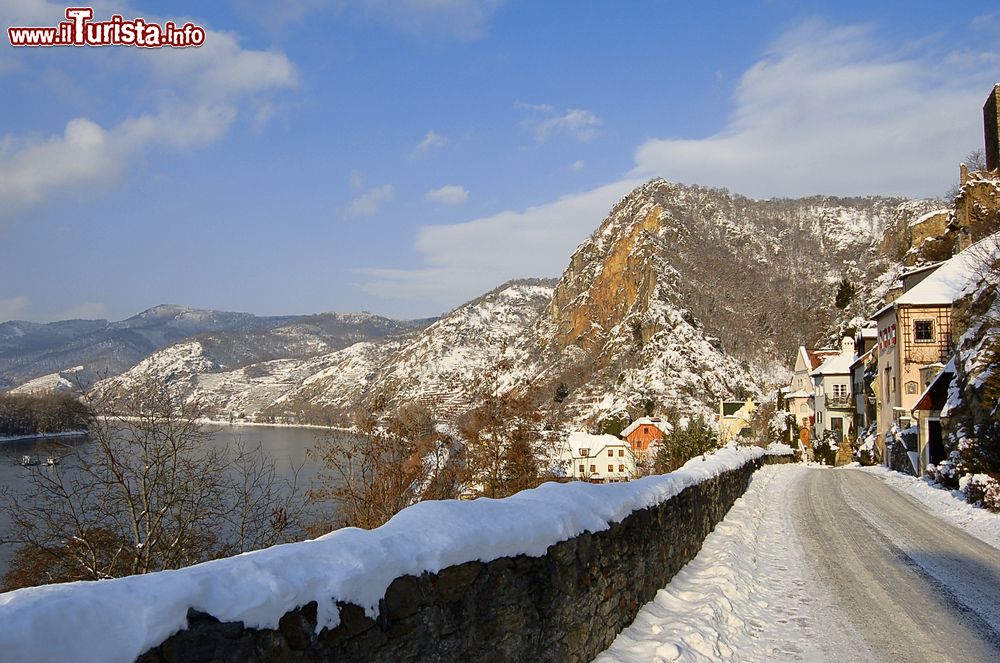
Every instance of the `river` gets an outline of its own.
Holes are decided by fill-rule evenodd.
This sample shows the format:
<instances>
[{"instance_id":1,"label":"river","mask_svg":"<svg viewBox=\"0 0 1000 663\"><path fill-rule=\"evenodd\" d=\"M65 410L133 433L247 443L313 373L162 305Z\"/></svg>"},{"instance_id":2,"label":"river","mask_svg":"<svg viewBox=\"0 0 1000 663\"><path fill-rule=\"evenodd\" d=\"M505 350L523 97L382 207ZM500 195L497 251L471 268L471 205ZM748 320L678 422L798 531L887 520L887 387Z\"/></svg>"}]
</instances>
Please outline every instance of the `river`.
<instances>
[{"instance_id":1,"label":"river","mask_svg":"<svg viewBox=\"0 0 1000 663\"><path fill-rule=\"evenodd\" d=\"M250 450L259 444L275 462L277 471L289 479L297 470L297 484L304 494L319 473L321 468L306 452L327 432L322 429L285 427L209 425L210 436L209 443L220 448L240 441ZM27 455L44 463L48 456L64 457L78 450L85 452L91 443L86 436L7 441L0 442L0 486L13 491L15 495L27 485L30 471L53 471L47 467L25 468L20 465L21 458ZM0 545L0 577L6 572L13 553L12 546ZM7 534L12 521L4 504L0 500L0 534Z\"/></svg>"}]
</instances>

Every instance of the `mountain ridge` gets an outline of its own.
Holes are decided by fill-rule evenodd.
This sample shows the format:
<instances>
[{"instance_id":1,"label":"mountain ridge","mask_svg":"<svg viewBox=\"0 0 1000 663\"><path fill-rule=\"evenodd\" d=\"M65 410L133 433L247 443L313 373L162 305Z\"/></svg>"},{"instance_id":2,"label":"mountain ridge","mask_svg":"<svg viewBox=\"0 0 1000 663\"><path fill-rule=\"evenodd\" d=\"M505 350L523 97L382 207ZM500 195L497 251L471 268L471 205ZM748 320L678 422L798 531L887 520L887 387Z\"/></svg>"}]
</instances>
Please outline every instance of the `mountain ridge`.
<instances>
[{"instance_id":1,"label":"mountain ridge","mask_svg":"<svg viewBox=\"0 0 1000 663\"><path fill-rule=\"evenodd\" d=\"M853 313L833 306L835 287L843 277L860 284L857 300L869 296L893 261L879 250L887 228L903 226L944 204L939 201L870 196L756 200L713 188L674 184L658 178L642 184L616 203L599 227L577 247L558 280L513 280L462 305L422 329L398 336L364 341L309 358L277 358L230 368L215 363L203 347L178 345L172 356L154 354L118 381L122 387L144 370L169 371L180 389L231 415L300 422L347 423L356 412L383 401L391 407L414 401L450 420L472 405L477 383L488 372L505 388L528 392L552 421L588 426L613 413L634 416L651 407L711 413L720 399L756 395L787 376L787 360L799 344L814 342Z\"/></svg>"}]
</instances>

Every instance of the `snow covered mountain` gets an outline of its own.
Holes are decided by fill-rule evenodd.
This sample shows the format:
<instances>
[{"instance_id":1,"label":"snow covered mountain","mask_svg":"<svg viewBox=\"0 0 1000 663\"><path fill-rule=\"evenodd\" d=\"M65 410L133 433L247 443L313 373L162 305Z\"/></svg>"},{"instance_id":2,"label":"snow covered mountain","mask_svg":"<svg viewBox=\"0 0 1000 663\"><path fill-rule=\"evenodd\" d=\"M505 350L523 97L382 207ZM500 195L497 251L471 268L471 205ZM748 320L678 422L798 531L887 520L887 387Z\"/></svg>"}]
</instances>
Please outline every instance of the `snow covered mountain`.
<instances>
[{"instance_id":1,"label":"snow covered mountain","mask_svg":"<svg viewBox=\"0 0 1000 663\"><path fill-rule=\"evenodd\" d=\"M366 314L322 314L318 315L261 317L250 314L196 309L171 305L160 305L118 322L102 320L74 320L41 324L14 320L0 324L0 391L40 377L54 381L71 370L77 379L87 384L97 375L117 375L156 351L181 340L198 335L212 359L219 365L235 366L278 357L306 357L344 347L357 341L410 331L426 326L430 321L400 322Z\"/></svg>"},{"instance_id":2,"label":"snow covered mountain","mask_svg":"<svg viewBox=\"0 0 1000 663\"><path fill-rule=\"evenodd\" d=\"M941 203L876 197L754 201L722 190L675 184L656 179L637 188L618 203L594 234L579 246L558 281L514 281L460 307L420 331L356 343L324 353L319 344L308 357L260 351L248 344L228 346L225 339L190 338L154 354L115 381L124 387L147 371L167 377L188 395L202 399L217 416L341 423L378 400L394 405L417 402L448 419L471 406L477 383L487 371L507 387L526 391L555 421L585 424L614 413L638 414L645 408L711 412L720 398L743 397L785 377L783 366L799 344L817 340L837 320L849 314L832 305L839 281L845 277L860 284L861 297L892 262L880 249L887 228L905 226Z\"/></svg>"},{"instance_id":3,"label":"snow covered mountain","mask_svg":"<svg viewBox=\"0 0 1000 663\"><path fill-rule=\"evenodd\" d=\"M506 352L510 356L548 309L552 291L551 282L528 280L509 283L459 308L419 332L405 336L362 341L345 348L304 359L286 358L259 362L233 369L220 364L202 339L191 338L156 353L108 384L125 389L148 373L164 377L188 395L201 399L209 410L222 417L275 418L288 421L335 423L348 421L353 412L382 396L392 405L415 400L442 414L458 414L468 407L468 393L474 380ZM526 358L518 354L518 364Z\"/></svg>"}]
</instances>

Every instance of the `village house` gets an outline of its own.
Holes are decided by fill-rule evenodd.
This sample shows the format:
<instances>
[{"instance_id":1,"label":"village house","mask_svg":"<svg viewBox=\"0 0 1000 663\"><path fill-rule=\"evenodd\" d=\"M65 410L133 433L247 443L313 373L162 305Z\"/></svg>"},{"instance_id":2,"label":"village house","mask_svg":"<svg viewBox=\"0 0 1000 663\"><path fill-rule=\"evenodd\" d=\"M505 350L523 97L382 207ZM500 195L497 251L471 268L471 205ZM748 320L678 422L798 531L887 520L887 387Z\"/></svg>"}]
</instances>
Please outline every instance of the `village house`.
<instances>
[{"instance_id":1,"label":"village house","mask_svg":"<svg viewBox=\"0 0 1000 663\"><path fill-rule=\"evenodd\" d=\"M854 339L845 337L842 341L839 353L827 356L823 363L816 369L810 373L814 386L814 403L815 415L814 432L817 438L822 438L828 430L833 433L838 444L844 441L852 433L855 417L855 404L851 396L851 366L856 360Z\"/></svg>"},{"instance_id":2,"label":"village house","mask_svg":"<svg viewBox=\"0 0 1000 663\"><path fill-rule=\"evenodd\" d=\"M980 241L922 274L907 286L904 279L904 291L897 299L874 314L879 336L877 373L875 387L877 407L878 450L883 462L889 462L883 436L894 425L903 430L915 425L918 430L918 446L913 455L915 473L922 473L926 465L943 461L940 423L929 416L940 408L929 407L940 400L937 393L928 395L931 384L951 358L953 347L951 332L953 303L972 280L983 262L987 247Z\"/></svg>"},{"instance_id":3,"label":"village house","mask_svg":"<svg viewBox=\"0 0 1000 663\"><path fill-rule=\"evenodd\" d=\"M561 459L567 468L567 475L573 478L598 483L615 483L627 481L638 476L635 456L628 442L612 435L594 435L584 432L571 432L564 446Z\"/></svg>"},{"instance_id":4,"label":"village house","mask_svg":"<svg viewBox=\"0 0 1000 663\"><path fill-rule=\"evenodd\" d=\"M716 417L719 429L719 442L724 444L735 439L742 434L749 433L751 418L759 405L748 398L744 401L721 401L719 412Z\"/></svg>"},{"instance_id":5,"label":"village house","mask_svg":"<svg viewBox=\"0 0 1000 663\"><path fill-rule=\"evenodd\" d=\"M875 420L875 395L872 389L876 370L877 358L877 326L867 326L858 330L855 340L855 348L856 360L849 366L850 375L851 393L853 397L854 413L854 427L855 435L860 436Z\"/></svg>"},{"instance_id":6,"label":"village house","mask_svg":"<svg viewBox=\"0 0 1000 663\"><path fill-rule=\"evenodd\" d=\"M956 373L954 357L933 379L918 399L912 410L913 415L918 423L918 471L922 473L929 465L939 463L946 458L942 429L942 414L948 400L948 389Z\"/></svg>"},{"instance_id":7,"label":"village house","mask_svg":"<svg viewBox=\"0 0 1000 663\"><path fill-rule=\"evenodd\" d=\"M786 407L791 415L794 416L799 428L811 429L814 421L814 384L810 374L815 370L829 357L839 354L837 350L829 349L810 349L800 345L797 353L789 392L785 396Z\"/></svg>"},{"instance_id":8,"label":"village house","mask_svg":"<svg viewBox=\"0 0 1000 663\"><path fill-rule=\"evenodd\" d=\"M636 457L644 460L655 453L655 448L671 430L670 424L658 417L639 417L621 431L621 437L627 441Z\"/></svg>"}]
</instances>

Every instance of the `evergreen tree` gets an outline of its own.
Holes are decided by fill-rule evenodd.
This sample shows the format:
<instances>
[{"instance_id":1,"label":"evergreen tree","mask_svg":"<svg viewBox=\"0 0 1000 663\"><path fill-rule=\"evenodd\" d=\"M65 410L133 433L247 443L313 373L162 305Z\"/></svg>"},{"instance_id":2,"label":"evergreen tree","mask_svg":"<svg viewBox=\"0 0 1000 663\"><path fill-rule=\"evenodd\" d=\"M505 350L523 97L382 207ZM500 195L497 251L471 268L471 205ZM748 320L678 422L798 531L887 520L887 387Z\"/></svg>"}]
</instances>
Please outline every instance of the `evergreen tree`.
<instances>
[{"instance_id":1,"label":"evergreen tree","mask_svg":"<svg viewBox=\"0 0 1000 663\"><path fill-rule=\"evenodd\" d=\"M835 306L840 309L846 309L856 294L856 287L845 277L843 277L839 284L835 299Z\"/></svg>"}]
</instances>

